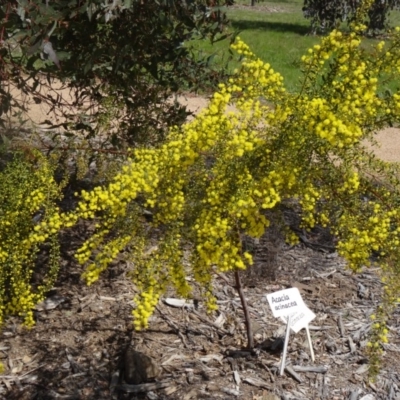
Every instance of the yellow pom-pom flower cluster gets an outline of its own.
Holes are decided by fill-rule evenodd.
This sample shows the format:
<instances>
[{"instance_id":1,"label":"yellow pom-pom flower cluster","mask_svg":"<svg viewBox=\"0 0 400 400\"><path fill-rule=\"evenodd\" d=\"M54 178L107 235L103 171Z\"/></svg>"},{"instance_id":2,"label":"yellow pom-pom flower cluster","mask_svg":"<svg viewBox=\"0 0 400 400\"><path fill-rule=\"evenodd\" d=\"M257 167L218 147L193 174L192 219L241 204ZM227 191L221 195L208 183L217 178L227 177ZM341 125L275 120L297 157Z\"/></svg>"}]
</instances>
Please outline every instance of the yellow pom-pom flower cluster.
<instances>
[{"instance_id":1,"label":"yellow pom-pom flower cluster","mask_svg":"<svg viewBox=\"0 0 400 400\"><path fill-rule=\"evenodd\" d=\"M59 260L58 258L59 246L57 238L61 224L59 211L55 203L60 199L61 188L53 179L55 167L51 159L47 160L38 153L35 153L35 163L29 161L19 154L0 174L0 326L8 315L17 315L22 317L26 325L31 327L34 323L33 314L33 307L43 299L45 294L52 286L57 276ZM31 282L35 266L35 260L39 247L43 243L49 244L49 257L48 270L41 284L34 286Z\"/></svg>"},{"instance_id":2,"label":"yellow pom-pom flower cluster","mask_svg":"<svg viewBox=\"0 0 400 400\"><path fill-rule=\"evenodd\" d=\"M144 329L148 327L148 318L152 315L157 304L159 299L159 297L151 287L148 291L143 291L134 298L135 302L137 305L135 309L134 309L132 313L134 317L134 326L136 330Z\"/></svg>"},{"instance_id":3,"label":"yellow pom-pom flower cluster","mask_svg":"<svg viewBox=\"0 0 400 400\"><path fill-rule=\"evenodd\" d=\"M371 326L370 339L367 344L367 352L369 356L370 360L370 377L374 380L379 372L381 361L382 354L384 353L383 347L384 344L388 343L389 339L389 330L386 323L391 311L391 308L386 308L381 305L377 307L376 313L370 315L371 322Z\"/></svg>"}]
</instances>

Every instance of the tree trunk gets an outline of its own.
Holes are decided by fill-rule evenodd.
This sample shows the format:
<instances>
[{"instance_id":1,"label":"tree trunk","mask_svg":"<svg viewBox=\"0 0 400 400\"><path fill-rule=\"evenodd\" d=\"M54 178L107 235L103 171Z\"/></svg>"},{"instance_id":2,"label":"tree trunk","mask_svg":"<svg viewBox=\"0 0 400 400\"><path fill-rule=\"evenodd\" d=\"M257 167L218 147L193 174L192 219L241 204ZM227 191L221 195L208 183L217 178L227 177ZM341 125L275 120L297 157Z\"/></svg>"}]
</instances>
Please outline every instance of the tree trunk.
<instances>
[{"instance_id":1,"label":"tree trunk","mask_svg":"<svg viewBox=\"0 0 400 400\"><path fill-rule=\"evenodd\" d=\"M239 271L235 269L235 274L236 288L238 292L241 302L244 314L245 320L246 329L247 337L247 349L252 350L254 349L254 340L253 336L251 323L249 311L247 305L247 301L244 295L240 278Z\"/></svg>"}]
</instances>

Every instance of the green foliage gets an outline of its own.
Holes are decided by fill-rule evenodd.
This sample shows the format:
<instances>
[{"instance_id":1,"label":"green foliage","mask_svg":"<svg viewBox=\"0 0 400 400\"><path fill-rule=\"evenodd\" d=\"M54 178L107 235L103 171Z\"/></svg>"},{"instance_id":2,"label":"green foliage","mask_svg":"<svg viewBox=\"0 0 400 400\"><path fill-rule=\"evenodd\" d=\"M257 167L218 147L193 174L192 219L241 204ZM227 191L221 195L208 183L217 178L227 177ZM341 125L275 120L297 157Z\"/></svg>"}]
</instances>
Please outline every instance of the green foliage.
<instances>
[{"instance_id":1,"label":"green foliage","mask_svg":"<svg viewBox=\"0 0 400 400\"><path fill-rule=\"evenodd\" d=\"M133 0L115 1L101 0L42 2L23 1L4 2L0 7L0 53L0 72L4 82L32 95L35 101L48 104L61 118L61 123L55 123L51 113L45 124L48 128L56 128L80 138L85 137L83 145L88 153L95 148L110 148L134 146L140 143L154 144L163 139L168 126L181 123L188 117L184 107L168 99L181 88L194 89L214 84L218 73L209 69L207 61L197 59L190 48L183 45L187 40L198 38L209 38L213 40L224 31L227 20L217 0L211 8L206 0L176 1L165 0L151 1ZM19 105L3 84L0 88L1 105L0 116ZM55 85L55 77L71 90L72 101L68 105L64 104L56 91L48 93Z\"/></svg>"},{"instance_id":2,"label":"green foliage","mask_svg":"<svg viewBox=\"0 0 400 400\"><path fill-rule=\"evenodd\" d=\"M57 276L59 247L58 240L58 227L53 225L48 234L43 235L36 232L40 220L49 221L52 216L59 213L57 202L60 198L61 188L54 180L54 166L38 153L30 152L28 156L18 155L0 173L0 323L3 323L6 315L20 315L28 326L33 325L33 306L44 298L45 293L52 287ZM36 264L37 257L40 252L47 254L48 262L46 269ZM34 272L42 278L33 284L32 278Z\"/></svg>"},{"instance_id":3,"label":"green foliage","mask_svg":"<svg viewBox=\"0 0 400 400\"><path fill-rule=\"evenodd\" d=\"M354 20L358 9L363 2L362 0L304 0L303 12L305 17L311 19L311 25L313 33L330 31L345 21L350 22ZM391 10L400 7L400 0L374 0L369 2L370 3L367 15L366 23L369 33L376 33L387 29L388 17Z\"/></svg>"}]
</instances>

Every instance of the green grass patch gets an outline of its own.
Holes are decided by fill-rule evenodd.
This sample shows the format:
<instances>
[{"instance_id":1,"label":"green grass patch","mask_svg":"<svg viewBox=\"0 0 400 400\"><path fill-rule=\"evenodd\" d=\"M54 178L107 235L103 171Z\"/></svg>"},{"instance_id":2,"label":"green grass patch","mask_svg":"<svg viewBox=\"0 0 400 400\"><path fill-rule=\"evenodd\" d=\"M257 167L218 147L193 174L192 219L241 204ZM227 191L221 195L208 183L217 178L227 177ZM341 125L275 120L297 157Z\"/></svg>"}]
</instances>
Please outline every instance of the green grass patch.
<instances>
[{"instance_id":1,"label":"green grass patch","mask_svg":"<svg viewBox=\"0 0 400 400\"><path fill-rule=\"evenodd\" d=\"M309 22L303 18L300 6L298 10L294 10L279 12L272 12L232 10L229 15L231 19L233 28L240 31L240 37L248 44L258 57L267 62L277 71L283 75L288 90L294 90L299 82L301 73L299 69L299 61L302 55L312 46L318 42L319 38L312 36L306 34L309 32Z\"/></svg>"},{"instance_id":2,"label":"green grass patch","mask_svg":"<svg viewBox=\"0 0 400 400\"><path fill-rule=\"evenodd\" d=\"M283 75L286 88L290 91L295 91L299 84L302 76L299 66L301 57L311 47L320 41L320 37L309 35L310 29L310 22L303 17L302 8L303 0L262 1L256 3L255 7L250 7L250 0L239 0L234 7L228 7L228 16L232 23L232 31L239 31L239 36L249 45L256 55L264 61L269 63L275 70ZM210 62L215 63L221 67L226 64L229 59L229 43L225 40L212 45L204 41L194 42L194 46L201 56L210 56ZM390 16L391 26L400 26L400 11L393 11ZM383 39L366 39L366 46L372 45ZM228 68L232 70L238 65L234 60L229 62Z\"/></svg>"}]
</instances>

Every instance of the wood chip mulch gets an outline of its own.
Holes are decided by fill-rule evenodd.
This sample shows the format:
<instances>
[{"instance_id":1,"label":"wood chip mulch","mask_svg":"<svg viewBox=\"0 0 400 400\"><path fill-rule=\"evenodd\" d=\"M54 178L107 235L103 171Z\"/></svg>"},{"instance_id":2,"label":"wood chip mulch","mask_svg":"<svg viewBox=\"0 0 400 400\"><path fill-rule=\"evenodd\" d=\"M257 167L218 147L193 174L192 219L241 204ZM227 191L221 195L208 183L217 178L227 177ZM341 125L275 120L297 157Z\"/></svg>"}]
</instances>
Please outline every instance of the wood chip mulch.
<instances>
[{"instance_id":1,"label":"wood chip mulch","mask_svg":"<svg viewBox=\"0 0 400 400\"><path fill-rule=\"evenodd\" d=\"M249 279L244 291L249 303L256 346L254 351L247 351L243 315L233 276L221 273L215 277L215 292L218 298L219 312L209 316L201 299L183 302L171 292L160 302L147 331L133 332L131 313L135 288L128 278L129 265L121 261L111 266L99 282L87 288L79 277L82 272L69 253L63 254L63 266L58 284L36 311L37 325L30 330L21 327L19 320L9 319L0 333L0 359L7 369L0 377L0 400L48 400L52 399L87 400L125 399L176 400L204 399L285 400L303 399L400 400L400 309L396 311L390 322L390 344L386 344L382 369L375 383L368 383L368 362L365 351L371 324L370 317L379 303L382 287L375 269L366 269L356 276L345 268L345 262L335 253L302 244L295 247L284 247L278 254L274 281L262 277ZM304 330L290 336L286 368L283 376L278 375L285 328L284 323L272 316L265 294L290 287L298 287L306 304L317 315L310 328L316 360L312 363Z\"/></svg>"}]
</instances>

